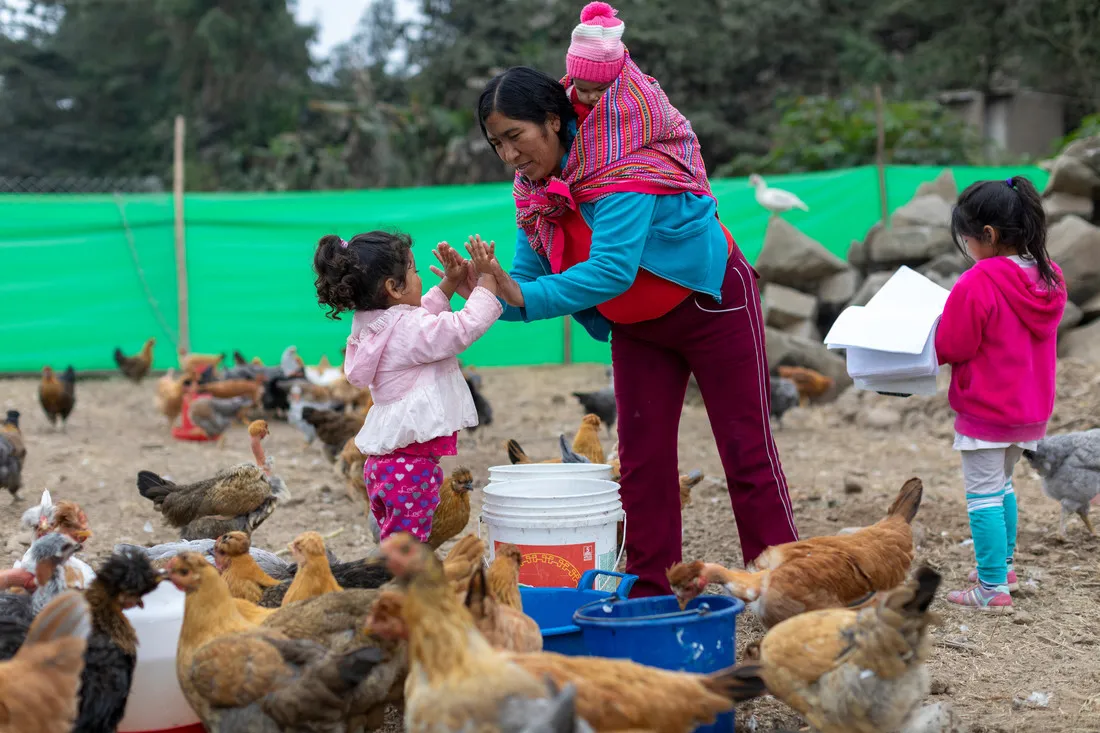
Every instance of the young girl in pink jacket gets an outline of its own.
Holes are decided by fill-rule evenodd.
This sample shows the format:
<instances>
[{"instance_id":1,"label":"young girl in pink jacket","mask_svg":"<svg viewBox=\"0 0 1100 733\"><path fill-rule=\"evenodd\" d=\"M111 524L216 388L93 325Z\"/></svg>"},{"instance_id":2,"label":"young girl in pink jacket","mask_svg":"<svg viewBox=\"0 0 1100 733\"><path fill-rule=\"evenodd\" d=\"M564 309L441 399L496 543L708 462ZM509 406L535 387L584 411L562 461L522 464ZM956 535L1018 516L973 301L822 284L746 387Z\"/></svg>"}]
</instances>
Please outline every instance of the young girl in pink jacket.
<instances>
[{"instance_id":1,"label":"young girl in pink jacket","mask_svg":"<svg viewBox=\"0 0 1100 733\"><path fill-rule=\"evenodd\" d=\"M983 611L1012 613L1011 594L1018 583L1013 561L1017 530L1017 505L1012 480L1014 466L1024 450L1033 450L1043 436L1054 405L1057 331L1068 298L1061 272L1046 251L1046 220L1039 193L1028 179L1018 176L1005 180L977 182L962 192L952 215L952 230L957 246L975 262L951 290L934 343L940 363L952 364L949 402L956 413L954 449L961 451L963 477L977 567L970 575L973 587L947 594L950 603Z\"/></svg>"},{"instance_id":2,"label":"young girl in pink jacket","mask_svg":"<svg viewBox=\"0 0 1100 733\"><path fill-rule=\"evenodd\" d=\"M346 241L332 234L321 238L314 256L318 301L329 308L328 317L338 321L340 312L354 311L343 368L350 384L370 388L374 402L355 441L365 457L364 477L371 509L384 538L397 531L410 532L423 542L428 540L443 478L439 457L457 454L457 431L478 425L477 412L455 356L487 332L502 312L494 277L486 272L493 254L486 247L472 248L473 266L481 273L463 309L452 313L449 302L458 287L474 274L463 258L444 242L433 252L444 268L442 281L424 294L408 235L374 231L357 235Z\"/></svg>"}]
</instances>

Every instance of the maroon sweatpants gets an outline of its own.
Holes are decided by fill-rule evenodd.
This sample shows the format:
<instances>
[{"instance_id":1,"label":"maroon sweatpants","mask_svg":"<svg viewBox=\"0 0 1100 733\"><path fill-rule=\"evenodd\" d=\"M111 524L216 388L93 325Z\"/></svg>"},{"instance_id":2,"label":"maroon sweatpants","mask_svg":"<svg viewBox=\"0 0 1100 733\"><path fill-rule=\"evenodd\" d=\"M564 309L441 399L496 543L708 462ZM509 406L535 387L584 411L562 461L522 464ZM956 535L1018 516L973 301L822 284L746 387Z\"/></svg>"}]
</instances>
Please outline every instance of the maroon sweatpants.
<instances>
[{"instance_id":1,"label":"maroon sweatpants","mask_svg":"<svg viewBox=\"0 0 1100 733\"><path fill-rule=\"evenodd\" d=\"M611 342L617 408L622 501L627 517L625 539L628 573L640 576L630 596L639 597L671 594L665 571L682 559L681 512L679 502L677 445L678 427L689 376L694 372L711 424L726 477L745 562L755 559L767 546L798 540L785 478L770 430L770 382L766 357L764 328L755 272L736 248L728 261L720 304L709 296L695 293L663 317L634 324L613 324Z\"/></svg>"}]
</instances>

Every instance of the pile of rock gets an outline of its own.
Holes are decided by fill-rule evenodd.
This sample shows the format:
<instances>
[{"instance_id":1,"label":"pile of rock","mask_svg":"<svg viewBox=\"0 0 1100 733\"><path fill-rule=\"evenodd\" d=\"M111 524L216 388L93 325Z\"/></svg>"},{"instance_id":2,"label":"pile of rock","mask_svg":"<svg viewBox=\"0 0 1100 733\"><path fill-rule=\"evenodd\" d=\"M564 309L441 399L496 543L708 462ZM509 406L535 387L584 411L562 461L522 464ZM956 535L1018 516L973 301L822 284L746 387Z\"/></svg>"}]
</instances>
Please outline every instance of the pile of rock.
<instances>
[{"instance_id":1,"label":"pile of rock","mask_svg":"<svg viewBox=\"0 0 1100 733\"><path fill-rule=\"evenodd\" d=\"M1059 356L1080 358L1090 361L1100 361L1100 225L1100 161L1100 136L1073 141L1057 158L1047 164L1051 174L1043 198L1050 224L1047 245L1051 256L1061 267L1065 276L1070 301L1060 329Z\"/></svg>"}]
</instances>

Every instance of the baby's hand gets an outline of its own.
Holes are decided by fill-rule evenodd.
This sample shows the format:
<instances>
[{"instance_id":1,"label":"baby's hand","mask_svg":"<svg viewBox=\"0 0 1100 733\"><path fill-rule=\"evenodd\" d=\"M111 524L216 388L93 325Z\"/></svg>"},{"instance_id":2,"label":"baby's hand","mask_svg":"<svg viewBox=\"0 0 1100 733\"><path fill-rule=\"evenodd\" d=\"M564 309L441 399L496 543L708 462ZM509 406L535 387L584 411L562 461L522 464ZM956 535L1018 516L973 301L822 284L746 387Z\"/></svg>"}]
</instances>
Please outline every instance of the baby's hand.
<instances>
[{"instance_id":1,"label":"baby's hand","mask_svg":"<svg viewBox=\"0 0 1100 733\"><path fill-rule=\"evenodd\" d=\"M494 295L499 295L499 286L496 278L491 272L484 272L479 275L477 285L486 289Z\"/></svg>"},{"instance_id":2,"label":"baby's hand","mask_svg":"<svg viewBox=\"0 0 1100 733\"><path fill-rule=\"evenodd\" d=\"M467 268L465 259L446 242L440 242L434 250L433 254L444 269L441 271L434 266L430 267L432 271L441 277L460 283L467 275Z\"/></svg>"}]
</instances>

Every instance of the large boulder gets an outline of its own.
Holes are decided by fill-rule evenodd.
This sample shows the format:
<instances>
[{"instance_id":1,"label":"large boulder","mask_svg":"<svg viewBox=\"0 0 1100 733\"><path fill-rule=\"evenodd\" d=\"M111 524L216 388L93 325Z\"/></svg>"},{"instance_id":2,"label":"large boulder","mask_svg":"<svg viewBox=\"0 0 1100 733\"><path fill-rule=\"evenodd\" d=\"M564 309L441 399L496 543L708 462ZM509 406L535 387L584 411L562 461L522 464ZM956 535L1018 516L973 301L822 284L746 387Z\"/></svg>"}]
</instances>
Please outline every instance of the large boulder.
<instances>
[{"instance_id":1,"label":"large boulder","mask_svg":"<svg viewBox=\"0 0 1100 733\"><path fill-rule=\"evenodd\" d=\"M909 226L922 226L950 228L952 205L937 195L919 195L895 211L891 218L891 222L895 228Z\"/></svg>"},{"instance_id":2,"label":"large boulder","mask_svg":"<svg viewBox=\"0 0 1100 733\"><path fill-rule=\"evenodd\" d=\"M1100 229L1077 216L1068 216L1049 228L1047 246L1050 256L1062 268L1066 281L1069 298L1078 305L1085 303L1100 292Z\"/></svg>"},{"instance_id":3,"label":"large boulder","mask_svg":"<svg viewBox=\"0 0 1100 733\"><path fill-rule=\"evenodd\" d=\"M1087 198L1094 201L1100 198L1100 136L1078 139L1072 143L1054 160L1049 180L1044 192L1044 196L1058 192Z\"/></svg>"},{"instance_id":4,"label":"large boulder","mask_svg":"<svg viewBox=\"0 0 1100 733\"><path fill-rule=\"evenodd\" d=\"M903 265L917 266L954 249L954 243L948 228L939 226L897 226L877 229L862 246L862 256L869 256L872 263L878 269Z\"/></svg>"},{"instance_id":5,"label":"large boulder","mask_svg":"<svg viewBox=\"0 0 1100 733\"><path fill-rule=\"evenodd\" d=\"M936 196L953 205L957 200L959 191L951 169L948 168L943 170L933 181L921 183L918 188L914 198L930 195Z\"/></svg>"},{"instance_id":6,"label":"large boulder","mask_svg":"<svg viewBox=\"0 0 1100 733\"><path fill-rule=\"evenodd\" d=\"M764 282L775 283L813 294L822 280L847 269L847 264L815 240L809 237L781 218L773 216L768 225L763 248L754 266Z\"/></svg>"},{"instance_id":7,"label":"large boulder","mask_svg":"<svg viewBox=\"0 0 1100 733\"><path fill-rule=\"evenodd\" d=\"M1058 331L1059 336L1077 327L1083 319L1083 310L1071 301L1067 301L1062 318L1059 324Z\"/></svg>"},{"instance_id":8,"label":"large boulder","mask_svg":"<svg viewBox=\"0 0 1100 733\"><path fill-rule=\"evenodd\" d=\"M1059 341L1058 348L1058 357L1063 358L1074 358L1095 363L1100 362L1100 321L1096 321L1089 325L1071 330L1064 334Z\"/></svg>"},{"instance_id":9,"label":"large boulder","mask_svg":"<svg viewBox=\"0 0 1100 733\"><path fill-rule=\"evenodd\" d=\"M885 284L893 275L896 270L871 273L862 284L849 304L855 306L865 306L870 300Z\"/></svg>"},{"instance_id":10,"label":"large boulder","mask_svg":"<svg viewBox=\"0 0 1100 733\"><path fill-rule=\"evenodd\" d=\"M1094 213L1094 202L1089 198L1082 196L1058 192L1054 192L1043 198L1043 206L1047 219L1048 227L1068 216L1076 216L1086 220L1092 220Z\"/></svg>"},{"instance_id":11,"label":"large boulder","mask_svg":"<svg viewBox=\"0 0 1100 733\"><path fill-rule=\"evenodd\" d=\"M801 337L797 335L766 327L766 346L768 363L773 370L781 366L799 366L809 368L835 380L835 391L837 395L853 383L847 372L845 358L829 350L819 341Z\"/></svg>"},{"instance_id":12,"label":"large boulder","mask_svg":"<svg viewBox=\"0 0 1100 733\"><path fill-rule=\"evenodd\" d=\"M949 278L958 276L970 268L972 263L961 254L956 247L954 251L941 254L917 270L928 278L936 275L942 278Z\"/></svg>"},{"instance_id":13,"label":"large boulder","mask_svg":"<svg viewBox=\"0 0 1100 733\"><path fill-rule=\"evenodd\" d=\"M820 283L817 293L818 302L822 305L846 305L852 300L862 281L859 272L853 267L849 267L843 271L830 276Z\"/></svg>"},{"instance_id":14,"label":"large boulder","mask_svg":"<svg viewBox=\"0 0 1100 733\"><path fill-rule=\"evenodd\" d=\"M782 329L797 325L815 318L817 309L817 299L791 288L772 282L764 284L761 295L763 304L765 321L766 325Z\"/></svg>"}]
</instances>

